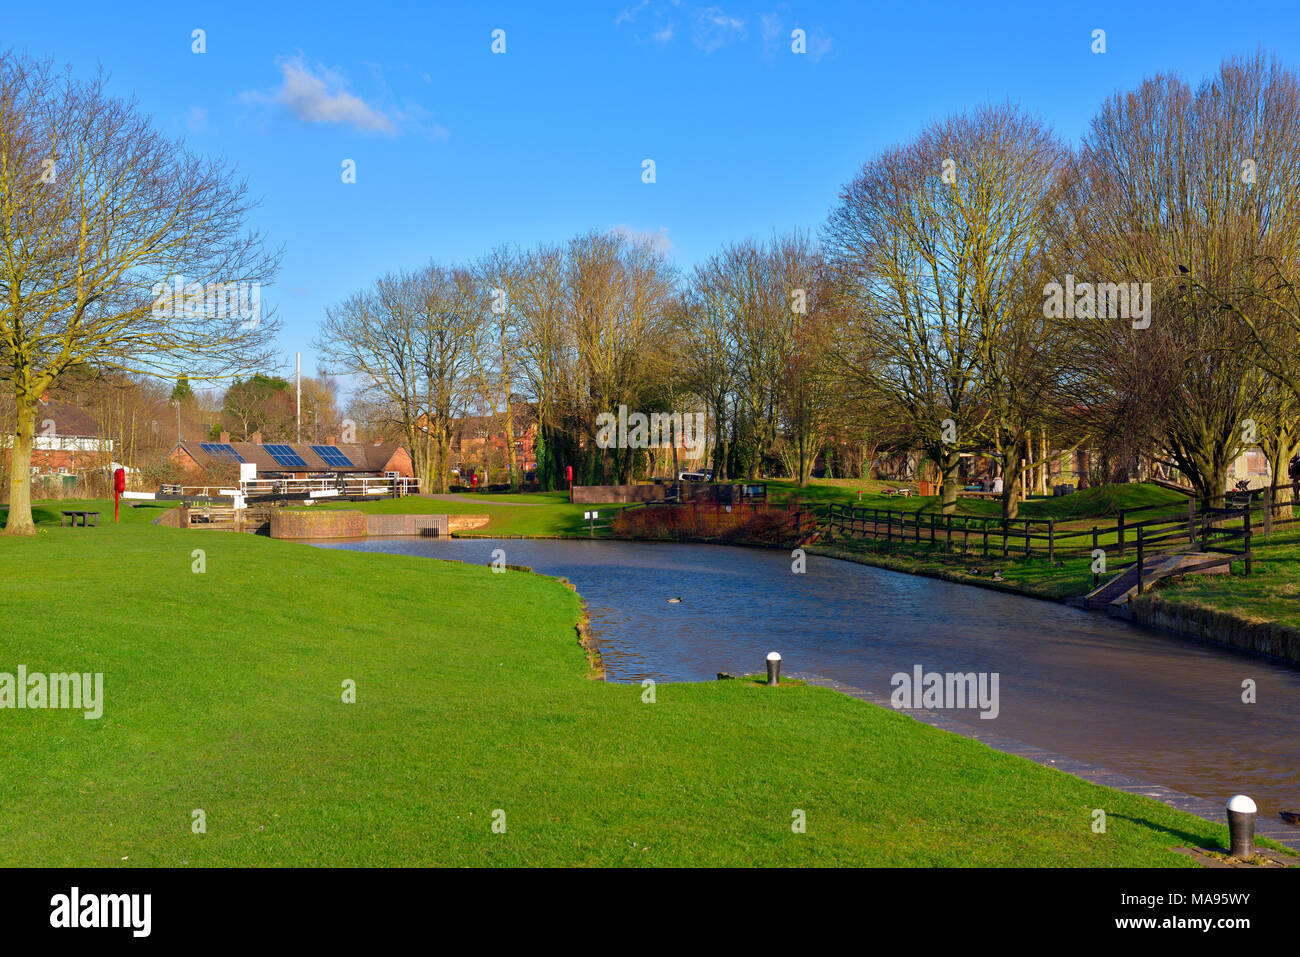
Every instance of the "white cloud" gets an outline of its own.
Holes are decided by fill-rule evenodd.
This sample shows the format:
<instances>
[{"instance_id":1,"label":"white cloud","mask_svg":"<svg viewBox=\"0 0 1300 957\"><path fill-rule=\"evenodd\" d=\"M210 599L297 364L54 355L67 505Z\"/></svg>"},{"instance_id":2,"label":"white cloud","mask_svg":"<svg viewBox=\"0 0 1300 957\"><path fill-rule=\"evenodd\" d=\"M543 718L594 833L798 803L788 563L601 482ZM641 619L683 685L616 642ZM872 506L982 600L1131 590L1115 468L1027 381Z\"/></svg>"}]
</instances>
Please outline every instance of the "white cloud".
<instances>
[{"instance_id":1,"label":"white cloud","mask_svg":"<svg viewBox=\"0 0 1300 957\"><path fill-rule=\"evenodd\" d=\"M662 29L652 34L652 39L658 43L668 43L673 37L675 24L670 22Z\"/></svg>"},{"instance_id":2,"label":"white cloud","mask_svg":"<svg viewBox=\"0 0 1300 957\"><path fill-rule=\"evenodd\" d=\"M637 15L649 4L650 0L641 0L641 2L635 6L626 8L619 13L614 22L617 27L625 22L631 22L635 20Z\"/></svg>"},{"instance_id":3,"label":"white cloud","mask_svg":"<svg viewBox=\"0 0 1300 957\"><path fill-rule=\"evenodd\" d=\"M696 47L706 53L712 52L737 39L745 39L747 35L744 20L729 15L716 6L696 10L694 14L695 20L693 38Z\"/></svg>"},{"instance_id":4,"label":"white cloud","mask_svg":"<svg viewBox=\"0 0 1300 957\"><path fill-rule=\"evenodd\" d=\"M185 124L188 130L193 133L201 133L207 130L208 124L208 112L205 107L195 106L191 106L185 120Z\"/></svg>"},{"instance_id":5,"label":"white cloud","mask_svg":"<svg viewBox=\"0 0 1300 957\"><path fill-rule=\"evenodd\" d=\"M822 57L830 52L834 39L818 31L809 31L807 42L807 55L815 62L819 61Z\"/></svg>"},{"instance_id":6,"label":"white cloud","mask_svg":"<svg viewBox=\"0 0 1300 957\"><path fill-rule=\"evenodd\" d=\"M673 244L668 235L668 230L667 226L661 226L656 230L641 230L635 229L625 224L619 224L610 228L608 232L632 242L645 242L655 251L664 254L672 250Z\"/></svg>"},{"instance_id":7,"label":"white cloud","mask_svg":"<svg viewBox=\"0 0 1300 957\"><path fill-rule=\"evenodd\" d=\"M336 72L319 66L314 70L301 53L292 58L281 58L277 63L284 78L281 88L271 93L245 92L240 98L252 102L278 103L286 107L304 122L350 125L362 131L392 133L395 126L387 116L366 104L362 99L347 91L344 79Z\"/></svg>"}]
</instances>

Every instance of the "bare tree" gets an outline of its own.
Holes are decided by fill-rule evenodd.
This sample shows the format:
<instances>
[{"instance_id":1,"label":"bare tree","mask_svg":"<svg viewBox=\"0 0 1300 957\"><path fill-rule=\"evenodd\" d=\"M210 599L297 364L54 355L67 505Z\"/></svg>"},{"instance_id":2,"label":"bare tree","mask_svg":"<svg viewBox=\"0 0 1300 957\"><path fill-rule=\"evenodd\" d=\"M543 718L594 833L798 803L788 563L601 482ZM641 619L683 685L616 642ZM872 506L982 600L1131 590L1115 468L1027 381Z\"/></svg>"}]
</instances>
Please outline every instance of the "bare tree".
<instances>
[{"instance_id":1,"label":"bare tree","mask_svg":"<svg viewBox=\"0 0 1300 957\"><path fill-rule=\"evenodd\" d=\"M889 150L869 163L844 190L826 228L829 255L838 270L852 316L845 329L845 356L874 356L868 364L845 363L845 372L905 418L906 429L941 471L943 510L955 510L961 454L980 451L992 426L1026 428L1025 413L1033 405L1013 379L1039 362L1029 332L1036 320L1027 295L1029 274L1037 274L1053 209L1054 182L1062 150L1042 126L1009 106L988 107L934 124L908 145Z\"/></svg>"},{"instance_id":2,"label":"bare tree","mask_svg":"<svg viewBox=\"0 0 1300 957\"><path fill-rule=\"evenodd\" d=\"M272 277L279 255L264 253L262 237L245 231L245 219L252 206L245 184L220 162L203 159L158 133L131 103L108 97L101 77L85 83L54 75L49 65L8 53L0 56L0 366L16 403L7 534L33 534L29 480L36 403L74 363L82 363L174 378L188 371L192 378L228 376L265 363L274 323L261 309L261 287Z\"/></svg>"},{"instance_id":3,"label":"bare tree","mask_svg":"<svg viewBox=\"0 0 1300 957\"><path fill-rule=\"evenodd\" d=\"M486 303L480 285L470 271L432 264L417 272L386 275L369 288L328 309L316 344L331 367L358 377L361 395L390 409L406 440L417 476L424 488L437 492L447 491L452 419L463 413L474 383L473 342L481 334Z\"/></svg>"},{"instance_id":4,"label":"bare tree","mask_svg":"<svg viewBox=\"0 0 1300 957\"><path fill-rule=\"evenodd\" d=\"M1245 421L1257 417L1268 386L1253 370L1262 366L1277 375L1283 367L1268 362L1269 344L1282 345L1267 328L1276 314L1251 293L1266 284L1261 264L1272 254L1294 263L1300 215L1292 181L1300 140L1296 78L1261 56L1224 62L1216 75L1194 90L1175 76L1158 76L1103 105L1082 145L1073 207L1074 227L1062 235L1093 282L1149 284L1145 317L1116 319L1113 311L1076 313L1081 353L1091 357L1091 378L1099 383L1124 379L1131 393L1118 403L1155 408L1152 439L1207 503L1222 504L1230 465L1244 447Z\"/></svg>"}]
</instances>

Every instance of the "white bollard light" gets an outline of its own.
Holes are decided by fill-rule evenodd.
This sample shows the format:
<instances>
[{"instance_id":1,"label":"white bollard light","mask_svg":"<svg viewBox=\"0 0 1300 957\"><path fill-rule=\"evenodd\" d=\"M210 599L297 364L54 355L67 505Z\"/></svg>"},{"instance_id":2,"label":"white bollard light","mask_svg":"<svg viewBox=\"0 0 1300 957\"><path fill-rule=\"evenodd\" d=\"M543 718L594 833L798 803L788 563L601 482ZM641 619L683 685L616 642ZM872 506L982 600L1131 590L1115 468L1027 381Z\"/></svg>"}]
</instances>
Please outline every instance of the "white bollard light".
<instances>
[{"instance_id":1,"label":"white bollard light","mask_svg":"<svg viewBox=\"0 0 1300 957\"><path fill-rule=\"evenodd\" d=\"M767 682L768 686L774 686L779 685L780 675L780 670L782 658L778 652L773 651L766 656L767 672L768 678Z\"/></svg>"},{"instance_id":2,"label":"white bollard light","mask_svg":"<svg viewBox=\"0 0 1300 957\"><path fill-rule=\"evenodd\" d=\"M1254 842L1257 808L1255 802L1247 795L1237 794L1229 800L1226 807L1230 834L1230 853L1232 857L1248 860L1255 856Z\"/></svg>"}]
</instances>

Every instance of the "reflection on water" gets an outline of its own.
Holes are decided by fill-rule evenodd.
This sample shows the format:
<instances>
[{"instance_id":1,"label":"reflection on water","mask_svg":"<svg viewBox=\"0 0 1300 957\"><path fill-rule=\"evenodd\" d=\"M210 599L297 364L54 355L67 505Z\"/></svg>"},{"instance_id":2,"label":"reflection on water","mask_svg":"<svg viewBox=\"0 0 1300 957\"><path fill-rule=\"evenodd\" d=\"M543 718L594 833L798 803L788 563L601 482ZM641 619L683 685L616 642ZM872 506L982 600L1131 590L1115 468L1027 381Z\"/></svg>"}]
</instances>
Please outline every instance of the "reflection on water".
<instances>
[{"instance_id":1,"label":"reflection on water","mask_svg":"<svg viewBox=\"0 0 1300 957\"><path fill-rule=\"evenodd\" d=\"M509 562L571 579L586 601L610 681L711 680L719 671L761 673L769 650L782 653L785 673L822 676L888 696L891 676L922 664L926 671L1000 673L1000 715L982 722L975 710L951 713L986 730L1216 801L1241 791L1252 795L1265 813L1300 807L1300 670L1051 603L809 555L806 574L792 574L789 553L717 546L591 541L392 539L345 543L334 547L422 555L488 564L493 548L504 548ZM1257 704L1242 704L1242 683L1256 681Z\"/></svg>"}]
</instances>

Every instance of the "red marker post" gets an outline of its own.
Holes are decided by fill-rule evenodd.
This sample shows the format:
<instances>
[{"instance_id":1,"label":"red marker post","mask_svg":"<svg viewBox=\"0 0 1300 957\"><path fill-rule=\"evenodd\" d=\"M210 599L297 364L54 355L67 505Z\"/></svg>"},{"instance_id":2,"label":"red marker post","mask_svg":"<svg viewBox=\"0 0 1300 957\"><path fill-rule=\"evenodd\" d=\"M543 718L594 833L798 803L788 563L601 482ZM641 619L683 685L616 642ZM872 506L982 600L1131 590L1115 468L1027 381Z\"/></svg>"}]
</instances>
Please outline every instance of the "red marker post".
<instances>
[{"instance_id":1,"label":"red marker post","mask_svg":"<svg viewBox=\"0 0 1300 957\"><path fill-rule=\"evenodd\" d=\"M125 469L120 467L114 471L115 512L115 524L119 519L119 503L121 495L125 490L126 478Z\"/></svg>"}]
</instances>

